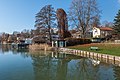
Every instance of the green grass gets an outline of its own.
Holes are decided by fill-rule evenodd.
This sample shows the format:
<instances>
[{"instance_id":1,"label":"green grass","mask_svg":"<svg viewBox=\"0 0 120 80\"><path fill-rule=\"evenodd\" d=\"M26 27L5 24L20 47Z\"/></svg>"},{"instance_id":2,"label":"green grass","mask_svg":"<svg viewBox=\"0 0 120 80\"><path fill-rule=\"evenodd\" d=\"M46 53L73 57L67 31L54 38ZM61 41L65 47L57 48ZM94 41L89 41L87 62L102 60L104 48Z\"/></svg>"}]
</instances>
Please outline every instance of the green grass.
<instances>
[{"instance_id":1,"label":"green grass","mask_svg":"<svg viewBox=\"0 0 120 80\"><path fill-rule=\"evenodd\" d=\"M89 44L79 45L67 47L71 49L83 50L93 52L101 53L102 54L106 54L113 55L120 56L120 44L103 44L99 43L101 44L98 43L96 44ZM93 47L97 47L100 49L96 51L97 50L90 50L91 45Z\"/></svg>"}]
</instances>

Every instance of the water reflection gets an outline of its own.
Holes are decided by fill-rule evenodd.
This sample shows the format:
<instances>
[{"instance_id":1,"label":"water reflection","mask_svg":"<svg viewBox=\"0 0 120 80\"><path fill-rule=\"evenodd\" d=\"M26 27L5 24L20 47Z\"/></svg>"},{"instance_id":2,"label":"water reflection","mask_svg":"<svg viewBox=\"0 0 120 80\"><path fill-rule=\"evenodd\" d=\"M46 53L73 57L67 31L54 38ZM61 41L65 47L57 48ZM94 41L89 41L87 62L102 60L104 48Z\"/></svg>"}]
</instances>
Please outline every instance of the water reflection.
<instances>
[{"instance_id":1,"label":"water reflection","mask_svg":"<svg viewBox=\"0 0 120 80\"><path fill-rule=\"evenodd\" d=\"M11 49L11 45L3 44L5 45L1 44L0 45L0 53L1 51L4 55L4 53L10 51Z\"/></svg>"},{"instance_id":2,"label":"water reflection","mask_svg":"<svg viewBox=\"0 0 120 80\"><path fill-rule=\"evenodd\" d=\"M120 67L116 66L114 66L113 70L114 68L114 72L115 80L120 80Z\"/></svg>"},{"instance_id":3,"label":"water reflection","mask_svg":"<svg viewBox=\"0 0 120 80\"><path fill-rule=\"evenodd\" d=\"M63 59L63 56L65 56L65 54L58 54L54 53L50 54L50 52L47 56L43 56L39 55L41 56L32 55L33 65L35 77L35 80L40 80L38 79L45 80L66 80L66 77L65 79L67 72L66 74L67 70L66 72L67 68L67 63L70 61L66 59Z\"/></svg>"},{"instance_id":4,"label":"water reflection","mask_svg":"<svg viewBox=\"0 0 120 80\"><path fill-rule=\"evenodd\" d=\"M60 57L58 58L54 57L56 56L55 54L53 58L53 54L49 53L50 54L44 57L37 56L33 55L32 57L34 70L35 78L35 80L40 80L38 79L45 80L113 80L117 79L114 77L120 77L120 76L114 76L116 75L114 70L115 66L103 63L101 63L98 65L93 65L91 59L79 57L71 55L61 54L58 53L57 55L60 56L64 56L62 55L66 56L61 58Z\"/></svg>"},{"instance_id":5,"label":"water reflection","mask_svg":"<svg viewBox=\"0 0 120 80\"><path fill-rule=\"evenodd\" d=\"M28 80L26 79L33 80L120 80L120 67L115 66L110 64L105 64L107 63L95 61L91 59L73 55L69 55L62 53L52 52L38 51L34 52L27 50L14 50L12 49L8 46L0 46L0 54L6 54L13 53L10 55L15 55L17 57L19 56L20 59L25 59L23 61L28 58L30 58L30 60L27 60L23 65L23 62L20 62L20 66L19 68L14 66L16 64L18 65L19 63L17 63L18 58L15 59L13 59L17 61L13 63L15 64L14 65L9 65L7 64L8 67L12 66L15 70L19 69L21 70L17 72L12 71L11 75L12 75L11 77L15 77L16 79L17 80ZM4 72L1 72L0 72L1 74L6 73L4 74L8 74L3 71L7 68L2 68L1 66L3 66L1 62L2 62L1 60L0 68L0 70ZM25 76L23 77L16 77L23 74L23 72L21 72L20 71L27 71L28 72L24 72L25 73ZM5 78L1 78L4 76L0 76L0 79L9 80ZM0 59L2 56L3 55L0 55ZM15 73L18 74L18 75L13 74ZM29 72L27 69L29 68ZM33 75L33 76L30 75L34 74ZM26 67L24 66L27 65ZM31 66L33 67L29 67L30 66ZM8 71L10 72L9 69ZM96 62L96 64L94 63ZM10 75L9 78L10 79ZM4 57L5 59L5 56ZM21 57L23 58L20 58Z\"/></svg>"}]
</instances>

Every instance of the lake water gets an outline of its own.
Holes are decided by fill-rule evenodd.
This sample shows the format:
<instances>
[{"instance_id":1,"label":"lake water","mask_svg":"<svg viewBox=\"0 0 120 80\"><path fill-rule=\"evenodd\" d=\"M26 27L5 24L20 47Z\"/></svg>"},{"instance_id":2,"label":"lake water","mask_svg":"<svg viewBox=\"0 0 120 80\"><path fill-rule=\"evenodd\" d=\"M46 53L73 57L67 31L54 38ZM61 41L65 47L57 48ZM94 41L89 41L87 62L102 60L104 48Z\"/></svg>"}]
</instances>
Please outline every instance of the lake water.
<instances>
[{"instance_id":1,"label":"lake water","mask_svg":"<svg viewBox=\"0 0 120 80\"><path fill-rule=\"evenodd\" d=\"M93 60L88 58L84 58L79 56L69 55L62 53L51 52L37 51L36 52L25 50L13 50L8 46L0 46L0 80L120 80L120 67L115 66L111 64L107 64L103 62L101 62L98 64Z\"/></svg>"}]
</instances>

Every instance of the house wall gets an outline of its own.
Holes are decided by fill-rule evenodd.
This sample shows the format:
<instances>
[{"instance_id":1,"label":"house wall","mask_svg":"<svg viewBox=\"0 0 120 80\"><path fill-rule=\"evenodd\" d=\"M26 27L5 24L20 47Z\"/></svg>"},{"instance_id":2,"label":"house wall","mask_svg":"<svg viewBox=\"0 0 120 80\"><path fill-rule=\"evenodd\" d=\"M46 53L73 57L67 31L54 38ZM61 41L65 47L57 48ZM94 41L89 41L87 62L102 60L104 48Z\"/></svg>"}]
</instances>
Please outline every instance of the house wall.
<instances>
[{"instance_id":1,"label":"house wall","mask_svg":"<svg viewBox=\"0 0 120 80\"><path fill-rule=\"evenodd\" d=\"M111 31L103 31L101 30L100 32L101 36L99 37L104 38L108 36L113 34L112 33Z\"/></svg>"},{"instance_id":2,"label":"house wall","mask_svg":"<svg viewBox=\"0 0 120 80\"><path fill-rule=\"evenodd\" d=\"M93 38L104 38L110 35L112 35L112 31L108 30L102 30L98 28L94 27L93 30Z\"/></svg>"},{"instance_id":3,"label":"house wall","mask_svg":"<svg viewBox=\"0 0 120 80\"><path fill-rule=\"evenodd\" d=\"M99 38L100 36L100 29L95 27L93 29L93 38Z\"/></svg>"}]
</instances>

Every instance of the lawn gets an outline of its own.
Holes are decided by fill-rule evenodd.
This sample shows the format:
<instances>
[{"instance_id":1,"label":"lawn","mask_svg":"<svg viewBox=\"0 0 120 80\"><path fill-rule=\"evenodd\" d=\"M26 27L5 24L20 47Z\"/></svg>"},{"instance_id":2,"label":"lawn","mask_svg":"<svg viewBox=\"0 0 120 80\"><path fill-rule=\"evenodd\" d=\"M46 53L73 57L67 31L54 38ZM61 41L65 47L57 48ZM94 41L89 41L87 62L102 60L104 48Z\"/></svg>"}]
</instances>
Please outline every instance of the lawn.
<instances>
[{"instance_id":1,"label":"lawn","mask_svg":"<svg viewBox=\"0 0 120 80\"><path fill-rule=\"evenodd\" d=\"M120 56L120 44L107 44L97 43L93 43L91 44L87 44L81 45L71 46L67 47L71 49L83 50L87 51L100 53L103 54L108 54L113 55ZM97 50L90 50L91 45L93 47L97 47L100 48L96 51Z\"/></svg>"}]
</instances>

